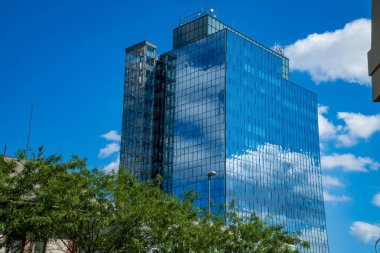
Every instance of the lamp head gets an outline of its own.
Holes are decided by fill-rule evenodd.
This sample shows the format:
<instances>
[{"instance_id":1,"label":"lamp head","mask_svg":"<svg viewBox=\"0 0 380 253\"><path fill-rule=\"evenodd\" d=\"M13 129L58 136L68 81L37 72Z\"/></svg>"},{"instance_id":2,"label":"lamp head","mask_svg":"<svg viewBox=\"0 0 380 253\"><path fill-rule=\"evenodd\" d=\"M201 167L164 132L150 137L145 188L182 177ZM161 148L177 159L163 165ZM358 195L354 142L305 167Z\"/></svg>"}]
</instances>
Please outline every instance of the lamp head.
<instances>
[{"instance_id":1,"label":"lamp head","mask_svg":"<svg viewBox=\"0 0 380 253\"><path fill-rule=\"evenodd\" d=\"M210 171L207 175L208 175L208 177L216 176L218 174L214 171Z\"/></svg>"}]
</instances>

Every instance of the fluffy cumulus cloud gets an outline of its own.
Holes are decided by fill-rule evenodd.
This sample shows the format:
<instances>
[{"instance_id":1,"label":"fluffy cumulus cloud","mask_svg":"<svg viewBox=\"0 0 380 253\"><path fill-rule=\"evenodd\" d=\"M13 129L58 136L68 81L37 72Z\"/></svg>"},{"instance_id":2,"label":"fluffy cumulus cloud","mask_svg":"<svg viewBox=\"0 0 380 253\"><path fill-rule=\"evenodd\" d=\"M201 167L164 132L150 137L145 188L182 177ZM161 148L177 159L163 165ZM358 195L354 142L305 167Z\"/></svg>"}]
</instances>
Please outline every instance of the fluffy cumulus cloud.
<instances>
[{"instance_id":1,"label":"fluffy cumulus cloud","mask_svg":"<svg viewBox=\"0 0 380 253\"><path fill-rule=\"evenodd\" d=\"M365 115L360 113L344 112L337 112L337 120L339 120L343 123L334 125L334 123L327 118L328 110L329 108L327 106L319 105L318 110L318 117L319 131L320 139L323 144L329 141L332 141L336 147L351 147L355 145L360 141L368 141L372 136L380 131L380 114L374 115Z\"/></svg>"},{"instance_id":2,"label":"fluffy cumulus cloud","mask_svg":"<svg viewBox=\"0 0 380 253\"><path fill-rule=\"evenodd\" d=\"M354 236L361 241L365 242L366 243L372 243L372 242L380 237L380 226L367 223L359 221L357 221L352 224L350 228L350 234Z\"/></svg>"},{"instance_id":3,"label":"fluffy cumulus cloud","mask_svg":"<svg viewBox=\"0 0 380 253\"><path fill-rule=\"evenodd\" d=\"M325 174L322 178L323 186L326 188L340 187L344 187L344 185L339 178L326 175Z\"/></svg>"},{"instance_id":4,"label":"fluffy cumulus cloud","mask_svg":"<svg viewBox=\"0 0 380 253\"><path fill-rule=\"evenodd\" d=\"M115 141L119 142L121 140L121 136L116 132L118 131L112 130L107 133L102 135L101 136L101 137L107 140L111 141Z\"/></svg>"},{"instance_id":5,"label":"fluffy cumulus cloud","mask_svg":"<svg viewBox=\"0 0 380 253\"><path fill-rule=\"evenodd\" d=\"M322 169L326 170L337 169L341 169L347 172L367 172L370 170L377 170L380 168L380 164L372 159L373 158L356 156L353 154L337 154L336 153L329 155L322 155L321 160Z\"/></svg>"},{"instance_id":6,"label":"fluffy cumulus cloud","mask_svg":"<svg viewBox=\"0 0 380 253\"><path fill-rule=\"evenodd\" d=\"M107 144L105 148L100 149L98 156L100 158L105 158L110 156L110 155L120 151L120 147L119 143L114 142L114 143Z\"/></svg>"},{"instance_id":7,"label":"fluffy cumulus cloud","mask_svg":"<svg viewBox=\"0 0 380 253\"><path fill-rule=\"evenodd\" d=\"M375 195L372 200L372 203L376 206L380 207L380 193L379 193Z\"/></svg>"},{"instance_id":8,"label":"fluffy cumulus cloud","mask_svg":"<svg viewBox=\"0 0 380 253\"><path fill-rule=\"evenodd\" d=\"M341 130L341 134L338 135L337 138L339 144L345 147L353 146L360 140L367 140L372 137L372 135L380 131L380 114L376 115L364 115L360 113L338 112L338 119L344 120L345 124Z\"/></svg>"},{"instance_id":9,"label":"fluffy cumulus cloud","mask_svg":"<svg viewBox=\"0 0 380 253\"><path fill-rule=\"evenodd\" d=\"M351 201L351 198L345 195L339 196L329 193L326 189L337 188L345 187L345 186L341 181L339 178L334 177L326 175L324 176L322 176L322 181L324 189L325 188L325 191L323 193L324 200L327 202L335 202L333 203L342 202L347 202Z\"/></svg>"},{"instance_id":10,"label":"fluffy cumulus cloud","mask_svg":"<svg viewBox=\"0 0 380 253\"><path fill-rule=\"evenodd\" d=\"M325 115L327 114L329 109L327 106L319 105L318 108L318 118L319 134L321 141L328 141L335 138L338 129L337 128L331 121L329 121Z\"/></svg>"},{"instance_id":11,"label":"fluffy cumulus cloud","mask_svg":"<svg viewBox=\"0 0 380 253\"><path fill-rule=\"evenodd\" d=\"M345 195L339 196L333 195L325 191L323 193L324 201L327 202L347 202L351 201L351 198Z\"/></svg>"},{"instance_id":12,"label":"fluffy cumulus cloud","mask_svg":"<svg viewBox=\"0 0 380 253\"><path fill-rule=\"evenodd\" d=\"M119 159L120 143L121 137L116 130L112 130L100 136L103 138L107 140L108 141L112 141L112 143L108 143L105 147L100 149L98 155L99 158L106 158L112 156L110 155L115 155L111 157L113 157L117 156L116 160L114 160L105 166L104 166L103 170L107 172L111 172L117 170L118 170L120 161Z\"/></svg>"},{"instance_id":13,"label":"fluffy cumulus cloud","mask_svg":"<svg viewBox=\"0 0 380 253\"><path fill-rule=\"evenodd\" d=\"M370 85L370 78L368 77L367 60L367 52L369 51L371 42L371 21L368 19L358 19L345 25L344 28L319 34L315 33L308 36L304 39L300 39L293 44L285 47L285 53L291 61L290 66L292 69L309 73L314 81L318 82L334 81L340 79L348 82L366 85Z\"/></svg>"},{"instance_id":14,"label":"fluffy cumulus cloud","mask_svg":"<svg viewBox=\"0 0 380 253\"><path fill-rule=\"evenodd\" d=\"M315 82L320 82L333 81L340 79L348 82L366 85L370 85L370 80L368 76L367 61L367 53L371 45L371 21L368 19L358 19L345 25L343 29L339 29L331 32L327 32L319 34L315 33L308 36L304 39L298 40L293 44L285 47L285 53L291 61L290 66L292 69L309 73Z\"/></svg>"},{"instance_id":15,"label":"fluffy cumulus cloud","mask_svg":"<svg viewBox=\"0 0 380 253\"><path fill-rule=\"evenodd\" d=\"M116 161L113 161L105 166L104 166L103 170L106 172L110 172L117 171L119 169L119 165L120 163L119 156Z\"/></svg>"}]
</instances>

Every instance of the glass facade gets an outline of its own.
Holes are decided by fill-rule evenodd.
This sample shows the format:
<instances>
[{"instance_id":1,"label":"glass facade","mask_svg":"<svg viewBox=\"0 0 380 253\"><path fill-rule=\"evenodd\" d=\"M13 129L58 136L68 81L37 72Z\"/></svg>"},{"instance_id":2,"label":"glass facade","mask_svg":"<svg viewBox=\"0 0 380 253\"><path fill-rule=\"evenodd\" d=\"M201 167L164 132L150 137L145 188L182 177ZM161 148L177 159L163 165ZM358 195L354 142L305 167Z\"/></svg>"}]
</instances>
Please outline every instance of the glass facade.
<instances>
[{"instance_id":1,"label":"glass facade","mask_svg":"<svg viewBox=\"0 0 380 253\"><path fill-rule=\"evenodd\" d=\"M227 35L226 76L226 203L235 200L241 217L255 212L270 223L283 225L292 231L301 231L305 240L309 241L312 246L311 252L328 252L326 227L320 167L317 113L317 97L314 93L282 78L282 60L277 56L265 51L238 35L228 31Z\"/></svg>"},{"instance_id":2,"label":"glass facade","mask_svg":"<svg viewBox=\"0 0 380 253\"><path fill-rule=\"evenodd\" d=\"M181 47L208 36L221 30L225 29L234 33L247 40L259 48L272 54L276 55L282 59L282 72L284 80L289 78L289 60L278 53L274 51L259 43L238 31L228 26L222 22L214 18L209 15L206 15L196 19L188 22L178 27L173 30L173 48L174 50Z\"/></svg>"},{"instance_id":3,"label":"glass facade","mask_svg":"<svg viewBox=\"0 0 380 253\"><path fill-rule=\"evenodd\" d=\"M223 30L171 52L177 56L176 73L175 108L173 129L174 136L173 140L174 150L173 155L172 188L168 190L176 195L194 189L200 196L195 204L202 208L208 208L208 193L207 174L211 171L216 171L217 175L211 179L211 198L218 207L225 202L225 66L225 31Z\"/></svg>"},{"instance_id":4,"label":"glass facade","mask_svg":"<svg viewBox=\"0 0 380 253\"><path fill-rule=\"evenodd\" d=\"M153 173L152 157L153 153L154 101L154 95L156 64L157 60L156 51L156 46L146 41L145 41L126 49L125 75L124 90L122 128L120 165L128 169L138 180L143 181L150 179Z\"/></svg>"},{"instance_id":5,"label":"glass facade","mask_svg":"<svg viewBox=\"0 0 380 253\"><path fill-rule=\"evenodd\" d=\"M270 224L281 224L291 231L301 231L303 238L311 243L312 249L303 252L328 253L328 247L321 177L317 114L317 95L289 80L289 63L288 59L229 27L209 15L205 15L174 29L172 51L161 56L155 62L155 70L152 117L148 120L152 127L151 158L146 164L151 167L141 167L151 174L160 173L164 179L163 186L164 190L178 196L192 189L200 195L195 204L201 208L208 208L208 173L213 170L218 174L211 178L211 198L215 205L213 211L217 211L217 207L235 201L240 216L245 216L255 212ZM128 143L128 127L124 127L124 118L128 112L124 109L123 122L123 131L124 145ZM126 153L122 146L121 157Z\"/></svg>"}]
</instances>

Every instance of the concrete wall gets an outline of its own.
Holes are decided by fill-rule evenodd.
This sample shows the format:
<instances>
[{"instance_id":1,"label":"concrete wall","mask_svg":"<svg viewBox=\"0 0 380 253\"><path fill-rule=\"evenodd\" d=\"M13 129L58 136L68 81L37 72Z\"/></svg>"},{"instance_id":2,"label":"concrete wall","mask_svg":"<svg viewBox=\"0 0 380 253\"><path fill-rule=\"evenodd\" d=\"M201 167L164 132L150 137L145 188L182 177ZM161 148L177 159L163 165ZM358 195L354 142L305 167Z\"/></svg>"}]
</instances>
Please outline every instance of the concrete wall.
<instances>
[{"instance_id":1,"label":"concrete wall","mask_svg":"<svg viewBox=\"0 0 380 253\"><path fill-rule=\"evenodd\" d=\"M66 245L69 245L69 241L65 239L65 243L58 239L50 239L48 242L46 249L46 253L67 253L71 252L67 249ZM42 253L43 251L43 243L37 242L28 243L24 251L26 253ZM0 248L0 253L5 253L5 248L3 247L4 248Z\"/></svg>"}]
</instances>

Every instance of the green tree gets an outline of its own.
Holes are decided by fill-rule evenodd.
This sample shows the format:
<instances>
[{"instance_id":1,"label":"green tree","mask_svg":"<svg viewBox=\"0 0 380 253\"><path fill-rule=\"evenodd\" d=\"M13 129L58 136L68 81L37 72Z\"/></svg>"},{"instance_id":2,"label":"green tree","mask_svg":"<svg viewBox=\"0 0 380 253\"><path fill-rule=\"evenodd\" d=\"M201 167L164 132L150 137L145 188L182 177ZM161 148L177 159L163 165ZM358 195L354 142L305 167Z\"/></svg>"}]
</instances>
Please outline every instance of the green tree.
<instances>
[{"instance_id":1,"label":"green tree","mask_svg":"<svg viewBox=\"0 0 380 253\"><path fill-rule=\"evenodd\" d=\"M259 218L256 214L246 217L240 217L236 214L236 210L232 203L230 210L227 214L229 235L232 236L232 240L229 241L225 247L227 252L246 252L269 253L288 253L299 252L293 248L296 246L307 249L310 248L310 244L307 242L300 239L301 233L297 232L292 233L285 231L284 226L274 225L270 225Z\"/></svg>"},{"instance_id":2,"label":"green tree","mask_svg":"<svg viewBox=\"0 0 380 253\"><path fill-rule=\"evenodd\" d=\"M139 183L124 169L120 169L118 173L106 173L101 170L87 168L86 160L74 155L66 162L59 156L42 157L42 149L39 155L30 161L18 160L24 164L24 170L16 172L17 163L0 158L0 228L4 243L14 252L20 251L28 241L43 242L45 251L47 242L51 237L63 244L73 253L118 252L219 252L296 253L292 246L308 248L308 243L301 240L299 233L289 233L279 226L271 226L261 220L255 215L245 218L238 217L233 204L219 215L209 215L206 210L200 210L194 207L194 201L198 196L193 192L185 193L181 200L160 190L161 180L160 176L146 183Z\"/></svg>"},{"instance_id":3,"label":"green tree","mask_svg":"<svg viewBox=\"0 0 380 253\"><path fill-rule=\"evenodd\" d=\"M34 163L29 163L23 164L23 160L18 160L18 163L14 160L7 161L3 159L0 159L0 173L1 177L0 184L0 227L2 231L1 233L3 238L2 243L6 244L7 248L14 250L21 249L30 241L29 237L30 235L29 231L33 230L33 226L36 210L37 212L35 195L38 190L38 172ZM21 171L18 167L21 162L23 168Z\"/></svg>"}]
</instances>

